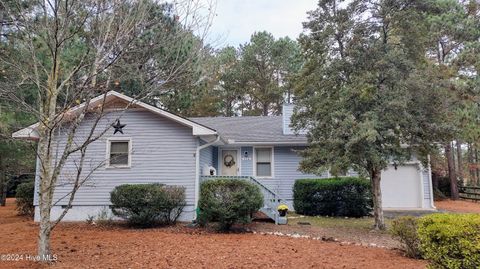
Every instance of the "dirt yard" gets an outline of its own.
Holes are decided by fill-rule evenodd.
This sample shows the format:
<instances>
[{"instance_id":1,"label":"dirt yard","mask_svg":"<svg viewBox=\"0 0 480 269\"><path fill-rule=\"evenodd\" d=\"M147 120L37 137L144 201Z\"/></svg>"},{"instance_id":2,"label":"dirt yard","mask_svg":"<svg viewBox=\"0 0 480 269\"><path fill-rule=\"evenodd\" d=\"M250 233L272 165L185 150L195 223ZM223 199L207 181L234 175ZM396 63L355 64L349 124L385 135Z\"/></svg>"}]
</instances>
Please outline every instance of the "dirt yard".
<instances>
[{"instance_id":1,"label":"dirt yard","mask_svg":"<svg viewBox=\"0 0 480 269\"><path fill-rule=\"evenodd\" d=\"M342 244L353 244L367 246L385 247L391 249L401 248L401 244L390 235L388 231L378 231L372 229L374 222L373 218L369 217L361 218L352 218L312 217L290 214L288 225L273 225L272 223L260 222L255 222L249 225L250 229L257 232L271 233L278 232L295 236L299 235L303 235L315 238L321 238L326 241L336 241ZM391 220L386 218L387 227L391 227Z\"/></svg>"},{"instance_id":2,"label":"dirt yard","mask_svg":"<svg viewBox=\"0 0 480 269\"><path fill-rule=\"evenodd\" d=\"M457 201L449 200L444 200L442 201L435 201L435 205L437 209L451 212L464 213L480 213L480 202L476 202L467 200L455 200Z\"/></svg>"},{"instance_id":3,"label":"dirt yard","mask_svg":"<svg viewBox=\"0 0 480 269\"><path fill-rule=\"evenodd\" d=\"M253 231L268 233L279 232L292 235L306 235L312 237L320 237L329 240L335 239L339 242L358 244L368 246L372 245L381 246L392 249L401 248L400 242L392 238L388 231L377 231L370 229L373 225L374 221L372 217L356 218L352 218L312 217L290 214L291 219L289 219L288 225L280 226L272 225L268 223L257 222L250 225ZM480 213L480 202L461 200L453 201L451 200L435 201L436 207L441 211L461 213ZM391 227L391 223L392 219L386 218L387 227Z\"/></svg>"},{"instance_id":4,"label":"dirt yard","mask_svg":"<svg viewBox=\"0 0 480 269\"><path fill-rule=\"evenodd\" d=\"M138 230L120 227L110 228L103 228L81 223L59 225L53 235L53 251L58 257L58 261L50 267L55 268L220 268L383 268L425 268L426 262L404 258L400 252L392 250L354 246L343 246L338 243L299 238L292 238L248 233L240 234L218 234L199 229L187 228L182 225L167 228ZM35 255L37 226L31 220L17 216L14 210L13 200L8 200L8 207L0 207L0 255L8 254L27 255ZM29 261L4 261L0 262L0 268L43 268L39 264Z\"/></svg>"}]
</instances>

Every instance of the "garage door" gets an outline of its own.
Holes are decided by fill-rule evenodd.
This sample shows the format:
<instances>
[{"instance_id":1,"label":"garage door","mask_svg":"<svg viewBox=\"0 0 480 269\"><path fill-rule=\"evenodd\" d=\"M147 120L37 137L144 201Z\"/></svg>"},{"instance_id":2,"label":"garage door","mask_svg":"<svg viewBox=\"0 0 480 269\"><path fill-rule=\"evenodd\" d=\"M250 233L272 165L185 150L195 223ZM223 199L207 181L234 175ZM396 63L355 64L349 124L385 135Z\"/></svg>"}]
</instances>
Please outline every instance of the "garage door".
<instances>
[{"instance_id":1,"label":"garage door","mask_svg":"<svg viewBox=\"0 0 480 269\"><path fill-rule=\"evenodd\" d=\"M392 165L382 172L381 184L383 205L384 208L421 208L421 179L417 165L405 165L403 166L398 166L396 171Z\"/></svg>"}]
</instances>

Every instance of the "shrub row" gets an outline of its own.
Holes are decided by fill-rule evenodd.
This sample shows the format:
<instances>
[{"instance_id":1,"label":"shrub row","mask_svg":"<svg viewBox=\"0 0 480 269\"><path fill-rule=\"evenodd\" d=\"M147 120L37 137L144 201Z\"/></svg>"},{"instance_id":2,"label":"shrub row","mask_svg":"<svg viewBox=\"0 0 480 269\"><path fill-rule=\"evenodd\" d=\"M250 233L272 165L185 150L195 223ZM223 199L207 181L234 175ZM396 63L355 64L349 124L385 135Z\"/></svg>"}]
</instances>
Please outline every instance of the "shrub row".
<instances>
[{"instance_id":1,"label":"shrub row","mask_svg":"<svg viewBox=\"0 0 480 269\"><path fill-rule=\"evenodd\" d=\"M201 193L199 203L199 215L198 220L200 224L204 225L210 222L218 222L220 229L225 230L230 229L234 223L246 223L251 221L252 214L258 211L263 205L263 196L258 186L244 180L226 179L215 179L201 183Z\"/></svg>"},{"instance_id":2,"label":"shrub row","mask_svg":"<svg viewBox=\"0 0 480 269\"><path fill-rule=\"evenodd\" d=\"M133 226L142 227L150 227L156 225L174 224L182 212L185 205L185 189L182 187L170 186L166 186L159 184L137 184L133 185L128 184L117 186L111 193L112 211L114 215L124 218Z\"/></svg>"},{"instance_id":3,"label":"shrub row","mask_svg":"<svg viewBox=\"0 0 480 269\"><path fill-rule=\"evenodd\" d=\"M422 257L431 261L431 268L459 269L476 268L480 268L480 214L433 214L417 219L410 217L399 218L393 222L392 232L404 245L408 255L412 257Z\"/></svg>"},{"instance_id":4,"label":"shrub row","mask_svg":"<svg viewBox=\"0 0 480 269\"><path fill-rule=\"evenodd\" d=\"M167 186L160 184L126 184L118 186L110 193L111 209L113 214L126 220L130 225L138 227L148 227L175 223L183 211L185 204L185 187ZM235 223L249 223L253 214L263 206L263 196L258 186L246 181L229 179L217 179L202 183L199 204L199 213L198 220L202 225L211 222L218 222L221 229L228 229ZM17 189L17 208L20 214L33 214L34 181L20 184Z\"/></svg>"},{"instance_id":5,"label":"shrub row","mask_svg":"<svg viewBox=\"0 0 480 269\"><path fill-rule=\"evenodd\" d=\"M373 204L371 192L371 187L369 181L365 179L353 177L344 177L340 178L316 179L302 179L295 182L293 191L294 201L294 207L296 212L301 214L313 216L317 215L334 216L340 216L359 217L369 215L372 209Z\"/></svg>"}]
</instances>

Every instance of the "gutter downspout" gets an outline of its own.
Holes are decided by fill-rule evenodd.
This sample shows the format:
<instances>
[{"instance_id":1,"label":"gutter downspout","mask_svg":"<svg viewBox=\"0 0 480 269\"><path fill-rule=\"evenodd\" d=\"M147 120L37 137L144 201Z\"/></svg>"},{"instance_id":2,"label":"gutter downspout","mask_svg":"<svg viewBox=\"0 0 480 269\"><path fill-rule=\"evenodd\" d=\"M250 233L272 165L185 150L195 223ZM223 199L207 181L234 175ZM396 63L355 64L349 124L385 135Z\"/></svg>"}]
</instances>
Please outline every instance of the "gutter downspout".
<instances>
[{"instance_id":1,"label":"gutter downspout","mask_svg":"<svg viewBox=\"0 0 480 269\"><path fill-rule=\"evenodd\" d=\"M425 180L423 174L424 168L420 160L417 165L418 165L420 179L420 189L421 207L423 209L425 209L425 193L424 186Z\"/></svg>"},{"instance_id":2,"label":"gutter downspout","mask_svg":"<svg viewBox=\"0 0 480 269\"><path fill-rule=\"evenodd\" d=\"M430 155L427 156L428 160L428 178L429 182L430 196L430 204L432 208L432 209L436 209L436 208L434 204L434 195L433 186L432 177L431 160Z\"/></svg>"},{"instance_id":3,"label":"gutter downspout","mask_svg":"<svg viewBox=\"0 0 480 269\"><path fill-rule=\"evenodd\" d=\"M217 135L216 139L213 141L203 145L197 147L196 150L195 157L196 155L195 177L195 196L194 201L195 215L195 219L197 218L197 214L198 204L200 192L200 152L201 150L210 146L216 143L221 139L219 135Z\"/></svg>"}]
</instances>

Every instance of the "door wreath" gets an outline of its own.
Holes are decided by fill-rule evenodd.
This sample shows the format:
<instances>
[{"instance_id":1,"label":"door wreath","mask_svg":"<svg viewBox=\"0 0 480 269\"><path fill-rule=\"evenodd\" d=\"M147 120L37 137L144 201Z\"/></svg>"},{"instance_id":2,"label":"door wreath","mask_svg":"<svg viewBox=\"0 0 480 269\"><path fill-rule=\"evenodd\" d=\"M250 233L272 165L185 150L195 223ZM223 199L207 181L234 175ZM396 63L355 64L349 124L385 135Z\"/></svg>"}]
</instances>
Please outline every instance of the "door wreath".
<instances>
[{"instance_id":1,"label":"door wreath","mask_svg":"<svg viewBox=\"0 0 480 269\"><path fill-rule=\"evenodd\" d=\"M224 156L224 165L227 167L233 167L231 166L235 165L234 157L232 155L228 154Z\"/></svg>"}]
</instances>

